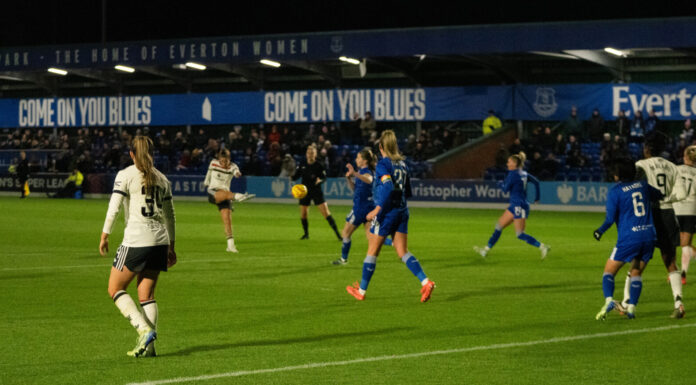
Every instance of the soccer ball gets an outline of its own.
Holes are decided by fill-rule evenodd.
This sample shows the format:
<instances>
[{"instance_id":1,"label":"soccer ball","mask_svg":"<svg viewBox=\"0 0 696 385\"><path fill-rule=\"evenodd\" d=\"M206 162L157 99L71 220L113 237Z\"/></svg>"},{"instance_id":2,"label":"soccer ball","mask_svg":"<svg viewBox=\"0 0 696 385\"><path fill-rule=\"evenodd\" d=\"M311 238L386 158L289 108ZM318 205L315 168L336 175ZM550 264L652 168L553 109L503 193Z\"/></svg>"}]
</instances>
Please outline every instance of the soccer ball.
<instances>
[{"instance_id":1,"label":"soccer ball","mask_svg":"<svg viewBox=\"0 0 696 385\"><path fill-rule=\"evenodd\" d=\"M291 192L294 198L298 199L302 199L306 196L308 191L306 186L302 184L297 184L292 187Z\"/></svg>"}]
</instances>

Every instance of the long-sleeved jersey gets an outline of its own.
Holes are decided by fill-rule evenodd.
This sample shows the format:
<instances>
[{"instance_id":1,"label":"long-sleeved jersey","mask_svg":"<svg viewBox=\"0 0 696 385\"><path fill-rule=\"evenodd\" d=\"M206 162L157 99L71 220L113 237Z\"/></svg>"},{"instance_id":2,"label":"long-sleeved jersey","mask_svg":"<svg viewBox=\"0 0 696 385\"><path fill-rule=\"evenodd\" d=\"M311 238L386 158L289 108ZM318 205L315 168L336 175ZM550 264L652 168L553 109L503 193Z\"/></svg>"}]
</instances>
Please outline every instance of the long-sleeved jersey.
<instances>
[{"instance_id":1,"label":"long-sleeved jersey","mask_svg":"<svg viewBox=\"0 0 696 385\"><path fill-rule=\"evenodd\" d=\"M304 163L298 167L295 173L292 178L294 180L301 178L301 183L305 185L310 192L318 190L321 191L321 185L326 179L326 171L324 167L320 162L316 161L311 164ZM317 185L317 177L321 181Z\"/></svg>"},{"instance_id":2,"label":"long-sleeved jersey","mask_svg":"<svg viewBox=\"0 0 696 385\"><path fill-rule=\"evenodd\" d=\"M510 204L515 206L527 204L527 183L530 182L535 186L535 201L539 201L540 197L539 181L533 176L525 171L517 169L519 170L513 170L508 172L502 186L503 192L510 192Z\"/></svg>"},{"instance_id":3,"label":"long-sleeved jersey","mask_svg":"<svg viewBox=\"0 0 696 385\"><path fill-rule=\"evenodd\" d=\"M618 234L617 247L628 244L639 243L655 240L656 236L651 205L650 203L658 201L662 198L661 192L642 180L637 182L619 183L612 187L608 194L606 206L606 219L598 230L602 234L608 230L612 224L616 223Z\"/></svg>"},{"instance_id":4,"label":"long-sleeved jersey","mask_svg":"<svg viewBox=\"0 0 696 385\"><path fill-rule=\"evenodd\" d=\"M644 175L650 185L660 191L665 198L659 201L659 206L662 209L673 209L672 204L668 201L677 178L678 172L677 167L669 161L660 157L651 157L651 158L640 160L635 163L639 176Z\"/></svg>"},{"instance_id":5,"label":"long-sleeved jersey","mask_svg":"<svg viewBox=\"0 0 696 385\"><path fill-rule=\"evenodd\" d=\"M376 205L382 208L381 212L386 212L395 209L403 209L407 208L407 199L411 194L410 187L410 183L407 166L403 161L393 161L386 157L379 160L376 168L374 201Z\"/></svg>"},{"instance_id":6,"label":"long-sleeved jersey","mask_svg":"<svg viewBox=\"0 0 696 385\"><path fill-rule=\"evenodd\" d=\"M685 165L677 166L678 174L669 201L673 203L673 207L676 215L696 215L696 186L693 186L694 181L696 181L696 167Z\"/></svg>"},{"instance_id":7,"label":"long-sleeved jersey","mask_svg":"<svg viewBox=\"0 0 696 385\"><path fill-rule=\"evenodd\" d=\"M154 169L157 181L150 191L146 191L143 182L143 174L133 165L121 171L117 174L103 229L104 233L110 234L113 227L114 221L120 210L122 203L124 207L124 215L126 224L122 244L131 247L140 247L160 245L166 245L175 240L175 217L172 196L171 185L164 175Z\"/></svg>"},{"instance_id":8,"label":"long-sleeved jersey","mask_svg":"<svg viewBox=\"0 0 696 385\"><path fill-rule=\"evenodd\" d=\"M234 162L230 162L229 166L225 168L218 160L214 159L210 163L204 182L204 185L208 186L208 192L212 194L218 190L222 190L229 191L231 181L239 172L239 168Z\"/></svg>"}]
</instances>

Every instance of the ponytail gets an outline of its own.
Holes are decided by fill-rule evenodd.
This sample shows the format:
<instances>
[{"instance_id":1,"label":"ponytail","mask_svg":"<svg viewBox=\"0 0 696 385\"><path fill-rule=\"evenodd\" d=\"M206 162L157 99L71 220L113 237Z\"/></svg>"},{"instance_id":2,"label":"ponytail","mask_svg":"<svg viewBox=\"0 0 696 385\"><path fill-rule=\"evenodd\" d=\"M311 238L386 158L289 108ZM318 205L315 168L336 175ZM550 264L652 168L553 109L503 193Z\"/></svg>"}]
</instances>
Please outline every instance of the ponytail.
<instances>
[{"instance_id":1,"label":"ponytail","mask_svg":"<svg viewBox=\"0 0 696 385\"><path fill-rule=\"evenodd\" d=\"M376 167L377 160L375 156L369 148L364 148L360 153L361 157L367 162L367 168L374 172Z\"/></svg>"},{"instance_id":2,"label":"ponytail","mask_svg":"<svg viewBox=\"0 0 696 385\"><path fill-rule=\"evenodd\" d=\"M131 144L131 151L134 156L134 162L136 167L143 175L143 185L147 191L150 191L155 185L157 181L157 177L155 172L152 150L154 146L152 140L148 137L139 135L134 137Z\"/></svg>"},{"instance_id":3,"label":"ponytail","mask_svg":"<svg viewBox=\"0 0 696 385\"><path fill-rule=\"evenodd\" d=\"M379 140L379 144L380 148L384 151L387 157L394 161L400 161L404 159L403 155L399 151L397 140L396 136L393 130L385 130L382 134Z\"/></svg>"},{"instance_id":4,"label":"ponytail","mask_svg":"<svg viewBox=\"0 0 696 385\"><path fill-rule=\"evenodd\" d=\"M521 150L518 154L514 154L509 157L514 160L516 163L518 168L523 168L526 160L526 154L522 151Z\"/></svg>"},{"instance_id":5,"label":"ponytail","mask_svg":"<svg viewBox=\"0 0 696 385\"><path fill-rule=\"evenodd\" d=\"M685 150L685 155L692 163L696 163L696 145L690 145L692 146L688 146Z\"/></svg>"}]
</instances>

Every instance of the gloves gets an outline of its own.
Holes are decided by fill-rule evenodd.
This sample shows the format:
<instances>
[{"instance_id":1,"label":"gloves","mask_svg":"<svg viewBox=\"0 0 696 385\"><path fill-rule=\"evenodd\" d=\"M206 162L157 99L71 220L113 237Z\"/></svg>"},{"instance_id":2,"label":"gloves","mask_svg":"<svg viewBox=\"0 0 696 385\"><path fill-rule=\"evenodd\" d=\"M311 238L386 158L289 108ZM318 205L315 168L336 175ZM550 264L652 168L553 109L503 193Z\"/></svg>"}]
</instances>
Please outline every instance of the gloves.
<instances>
[{"instance_id":1,"label":"gloves","mask_svg":"<svg viewBox=\"0 0 696 385\"><path fill-rule=\"evenodd\" d=\"M600 241L601 237L602 237L602 233L599 232L599 230L595 230L593 233L594 238L598 241Z\"/></svg>"}]
</instances>

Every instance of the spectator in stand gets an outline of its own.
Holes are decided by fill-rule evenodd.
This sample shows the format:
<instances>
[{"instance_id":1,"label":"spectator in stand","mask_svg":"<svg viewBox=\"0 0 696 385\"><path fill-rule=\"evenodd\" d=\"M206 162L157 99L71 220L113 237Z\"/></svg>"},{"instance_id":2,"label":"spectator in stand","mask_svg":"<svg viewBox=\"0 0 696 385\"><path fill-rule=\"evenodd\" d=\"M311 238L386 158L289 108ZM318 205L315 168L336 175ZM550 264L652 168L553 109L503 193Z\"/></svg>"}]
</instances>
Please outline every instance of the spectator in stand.
<instances>
[{"instance_id":1,"label":"spectator in stand","mask_svg":"<svg viewBox=\"0 0 696 385\"><path fill-rule=\"evenodd\" d=\"M609 167L613 158L612 153L613 153L614 143L612 140L611 134L607 132L608 133L604 133L603 138L600 145L600 160L604 167Z\"/></svg>"},{"instance_id":2,"label":"spectator in stand","mask_svg":"<svg viewBox=\"0 0 696 385\"><path fill-rule=\"evenodd\" d=\"M272 141L269 147L269 150L266 156L268 161L269 161L271 170L270 171L271 175L277 175L280 173L283 160L281 156L281 152L280 145L278 141Z\"/></svg>"},{"instance_id":3,"label":"spectator in stand","mask_svg":"<svg viewBox=\"0 0 696 385\"><path fill-rule=\"evenodd\" d=\"M377 128L376 121L374 120L372 115L370 111L366 111L364 118L360 123L360 128L363 139L367 140L371 135L374 131L376 134Z\"/></svg>"},{"instance_id":4,"label":"spectator in stand","mask_svg":"<svg viewBox=\"0 0 696 385\"><path fill-rule=\"evenodd\" d=\"M554 155L559 156L565 155L566 151L567 144L565 139L564 138L563 134L559 133L556 136L553 146L552 151Z\"/></svg>"},{"instance_id":5,"label":"spectator in stand","mask_svg":"<svg viewBox=\"0 0 696 385\"><path fill-rule=\"evenodd\" d=\"M215 158L219 152L220 148L219 142L215 139L211 138L209 138L205 147L203 150L204 150L206 158Z\"/></svg>"},{"instance_id":6,"label":"spectator in stand","mask_svg":"<svg viewBox=\"0 0 696 385\"><path fill-rule=\"evenodd\" d=\"M442 133L441 139L443 146L443 151L448 151L453 148L453 136L450 131L451 130L445 129L444 129Z\"/></svg>"},{"instance_id":7,"label":"spectator in stand","mask_svg":"<svg viewBox=\"0 0 696 385\"><path fill-rule=\"evenodd\" d=\"M544 128L544 132L541 136L540 141L540 145L542 154L547 154L553 151L553 148L555 140L551 127L547 125ZM532 172L532 174L537 175L537 173Z\"/></svg>"},{"instance_id":8,"label":"spectator in stand","mask_svg":"<svg viewBox=\"0 0 696 385\"><path fill-rule=\"evenodd\" d=\"M560 164L556 157L554 153L550 152L546 157L543 163L543 168L547 177L548 178L544 180L550 180L557 174L560 167Z\"/></svg>"},{"instance_id":9,"label":"spectator in stand","mask_svg":"<svg viewBox=\"0 0 696 385\"><path fill-rule=\"evenodd\" d=\"M640 110L636 110L634 118L631 123L630 133L630 137L629 141L634 142L642 142L644 138L646 133L645 128L645 123L642 116L642 112Z\"/></svg>"},{"instance_id":10,"label":"spectator in stand","mask_svg":"<svg viewBox=\"0 0 696 385\"><path fill-rule=\"evenodd\" d=\"M509 155L510 154L517 154L523 151L523 146L522 146L520 138L515 138L512 145L508 148ZM507 157L505 161L506 163L507 161Z\"/></svg>"},{"instance_id":11,"label":"spectator in stand","mask_svg":"<svg viewBox=\"0 0 696 385\"><path fill-rule=\"evenodd\" d=\"M541 139L542 135L541 132L542 130L540 126L536 126L533 130L531 134L527 139L526 147L528 152L532 153L535 151L541 151Z\"/></svg>"},{"instance_id":12,"label":"spectator in stand","mask_svg":"<svg viewBox=\"0 0 696 385\"><path fill-rule=\"evenodd\" d=\"M582 123L579 118L576 106L572 106L570 114L568 118L564 121L562 125L562 129L563 133L567 136L575 134L576 138L582 134Z\"/></svg>"},{"instance_id":13,"label":"spectator in stand","mask_svg":"<svg viewBox=\"0 0 696 385\"><path fill-rule=\"evenodd\" d=\"M285 154L282 161L280 174L277 176L282 177L292 177L296 169L296 163L294 159L291 154Z\"/></svg>"},{"instance_id":14,"label":"spectator in stand","mask_svg":"<svg viewBox=\"0 0 696 385\"><path fill-rule=\"evenodd\" d=\"M410 134L408 137L407 142L404 148L404 155L411 157L412 157L415 152L417 143L416 138L414 134Z\"/></svg>"},{"instance_id":15,"label":"spectator in stand","mask_svg":"<svg viewBox=\"0 0 696 385\"><path fill-rule=\"evenodd\" d=\"M624 110L620 110L618 113L618 116L615 123L615 134L627 139L630 135L631 121L627 118Z\"/></svg>"},{"instance_id":16,"label":"spectator in stand","mask_svg":"<svg viewBox=\"0 0 696 385\"><path fill-rule=\"evenodd\" d=\"M177 171L187 170L190 166L191 160L191 154L189 150L188 149L184 149L177 165L176 168Z\"/></svg>"},{"instance_id":17,"label":"spectator in stand","mask_svg":"<svg viewBox=\"0 0 696 385\"><path fill-rule=\"evenodd\" d=\"M337 128L335 124L331 124L329 127L327 139L331 141L331 143L340 143L341 137L340 131Z\"/></svg>"},{"instance_id":18,"label":"spectator in stand","mask_svg":"<svg viewBox=\"0 0 696 385\"><path fill-rule=\"evenodd\" d=\"M422 161L426 160L424 145L424 142L420 141L418 141L416 145L416 147L412 157L414 161Z\"/></svg>"},{"instance_id":19,"label":"spectator in stand","mask_svg":"<svg viewBox=\"0 0 696 385\"><path fill-rule=\"evenodd\" d=\"M535 151L532 155L531 159L528 160L528 165L527 167L529 172L535 175L539 175L538 178L541 179L548 179L549 175L544 168L544 159L539 151Z\"/></svg>"},{"instance_id":20,"label":"spectator in stand","mask_svg":"<svg viewBox=\"0 0 696 385\"><path fill-rule=\"evenodd\" d=\"M499 118L495 114L495 110L488 110L488 117L483 121L482 126L482 131L483 135L488 135L501 128L502 128L502 123Z\"/></svg>"},{"instance_id":21,"label":"spectator in stand","mask_svg":"<svg viewBox=\"0 0 696 385\"><path fill-rule=\"evenodd\" d=\"M582 153L580 144L574 135L570 135L569 137L567 153L566 163L572 167L582 167L586 164L586 159Z\"/></svg>"},{"instance_id":22,"label":"spectator in stand","mask_svg":"<svg viewBox=\"0 0 696 385\"><path fill-rule=\"evenodd\" d=\"M317 135L315 131L315 127L314 124L310 124L307 132L304 137L304 145L305 143L307 147L308 146L316 142L317 140Z\"/></svg>"},{"instance_id":23,"label":"spectator in stand","mask_svg":"<svg viewBox=\"0 0 696 385\"><path fill-rule=\"evenodd\" d=\"M277 125L272 125L271 130L268 135L267 138L268 142L271 143L275 142L280 144L281 140L281 134L278 129Z\"/></svg>"},{"instance_id":24,"label":"spectator in stand","mask_svg":"<svg viewBox=\"0 0 696 385\"><path fill-rule=\"evenodd\" d=\"M654 109L650 109L648 118L645 121L645 135L647 135L656 130L659 130L659 119L656 115Z\"/></svg>"},{"instance_id":25,"label":"spectator in stand","mask_svg":"<svg viewBox=\"0 0 696 385\"><path fill-rule=\"evenodd\" d=\"M602 136L605 131L605 122L598 109L594 109L591 117L587 124L587 136L591 142L597 142L601 140Z\"/></svg>"},{"instance_id":26,"label":"spectator in stand","mask_svg":"<svg viewBox=\"0 0 696 385\"><path fill-rule=\"evenodd\" d=\"M206 134L204 129L200 128L197 135L194 138L193 143L196 149L204 149L208 143L208 137Z\"/></svg>"},{"instance_id":27,"label":"spectator in stand","mask_svg":"<svg viewBox=\"0 0 696 385\"><path fill-rule=\"evenodd\" d=\"M495 168L502 170L506 170L506 165L508 157L509 159L510 154L506 148L504 143L501 143L495 157Z\"/></svg>"},{"instance_id":28,"label":"spectator in stand","mask_svg":"<svg viewBox=\"0 0 696 385\"><path fill-rule=\"evenodd\" d=\"M184 136L182 131L178 131L175 135L175 137L173 143L173 148L176 153L181 152L185 149L187 145L187 141L185 137Z\"/></svg>"},{"instance_id":29,"label":"spectator in stand","mask_svg":"<svg viewBox=\"0 0 696 385\"><path fill-rule=\"evenodd\" d=\"M691 144L692 142L693 136L693 132L692 123L691 119L686 119L684 122L683 128L681 133L680 134L680 138L682 138L687 142L685 143Z\"/></svg>"}]
</instances>

